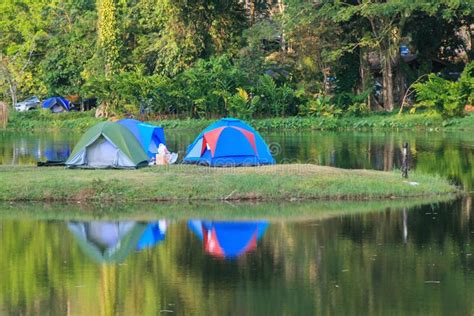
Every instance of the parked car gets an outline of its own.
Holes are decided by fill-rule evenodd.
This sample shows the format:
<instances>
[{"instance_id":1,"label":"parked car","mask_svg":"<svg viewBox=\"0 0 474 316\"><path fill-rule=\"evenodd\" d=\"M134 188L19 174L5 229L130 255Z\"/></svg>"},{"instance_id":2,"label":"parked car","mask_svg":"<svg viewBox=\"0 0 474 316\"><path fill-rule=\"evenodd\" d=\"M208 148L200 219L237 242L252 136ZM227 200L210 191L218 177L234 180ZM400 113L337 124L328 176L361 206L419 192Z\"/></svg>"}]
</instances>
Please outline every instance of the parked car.
<instances>
[{"instance_id":1,"label":"parked car","mask_svg":"<svg viewBox=\"0 0 474 316\"><path fill-rule=\"evenodd\" d=\"M31 110L35 109L39 107L41 103L38 97L34 96L36 97L32 97L24 101L20 102L17 103L15 109L18 111L22 112Z\"/></svg>"}]
</instances>

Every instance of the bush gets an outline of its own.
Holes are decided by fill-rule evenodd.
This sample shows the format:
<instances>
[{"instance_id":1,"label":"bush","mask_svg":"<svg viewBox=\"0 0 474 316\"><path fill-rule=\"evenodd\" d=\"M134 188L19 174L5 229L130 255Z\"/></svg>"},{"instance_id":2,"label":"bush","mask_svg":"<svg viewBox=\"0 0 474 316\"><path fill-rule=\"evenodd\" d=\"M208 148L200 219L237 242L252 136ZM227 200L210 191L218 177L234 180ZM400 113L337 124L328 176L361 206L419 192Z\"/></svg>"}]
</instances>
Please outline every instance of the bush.
<instances>
[{"instance_id":1,"label":"bush","mask_svg":"<svg viewBox=\"0 0 474 316\"><path fill-rule=\"evenodd\" d=\"M137 114L142 110L150 108L152 104L156 104L159 97L158 91L165 81L164 79L158 76L145 76L138 72L122 72L109 77L101 76L89 81L84 88L85 95L94 96L98 98L99 103L103 103L108 105L108 110L113 113L118 114L122 113Z\"/></svg>"},{"instance_id":2,"label":"bush","mask_svg":"<svg viewBox=\"0 0 474 316\"><path fill-rule=\"evenodd\" d=\"M237 88L237 93L236 93L227 99L227 106L228 112L231 116L240 118L245 119L251 119L255 111L256 106L259 102L260 99L257 95L255 98L251 98L247 92L241 88Z\"/></svg>"},{"instance_id":3,"label":"bush","mask_svg":"<svg viewBox=\"0 0 474 316\"><path fill-rule=\"evenodd\" d=\"M466 66L459 80L454 82L444 79L434 74L429 74L427 82L418 83L413 85L416 92L416 101L414 109L427 109L441 114L445 118L449 117L462 116L464 108L469 102L472 102L474 94L474 62L472 62Z\"/></svg>"},{"instance_id":4,"label":"bush","mask_svg":"<svg viewBox=\"0 0 474 316\"><path fill-rule=\"evenodd\" d=\"M295 90L287 84L277 84L272 77L265 75L256 78L250 78L249 74L231 62L229 58L225 56L197 61L195 65L172 79L166 79L166 84L160 84L157 94L157 98L150 108L158 114L175 114L182 117L201 118L229 115L245 118L268 116L281 117L297 114L297 105L300 101ZM257 81L256 86L251 82Z\"/></svg>"}]
</instances>

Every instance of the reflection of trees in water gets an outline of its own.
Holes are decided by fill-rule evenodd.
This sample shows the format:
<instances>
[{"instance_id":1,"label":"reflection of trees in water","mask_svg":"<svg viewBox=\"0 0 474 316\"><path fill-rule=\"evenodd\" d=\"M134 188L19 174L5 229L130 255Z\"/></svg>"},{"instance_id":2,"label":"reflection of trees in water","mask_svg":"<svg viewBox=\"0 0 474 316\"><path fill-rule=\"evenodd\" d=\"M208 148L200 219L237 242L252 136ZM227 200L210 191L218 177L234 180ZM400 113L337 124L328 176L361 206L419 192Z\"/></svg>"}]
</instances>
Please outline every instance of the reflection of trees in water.
<instances>
[{"instance_id":1,"label":"reflection of trees in water","mask_svg":"<svg viewBox=\"0 0 474 316\"><path fill-rule=\"evenodd\" d=\"M282 221L272 223L254 252L230 261L217 259L203 252L202 241L188 230L186 221L174 223L168 227L166 240L155 247L132 252L121 265L99 265L86 256L63 222L0 221L0 310L7 314L70 314L78 315L117 314L156 314L165 309L183 313L216 314L270 314L384 314L394 306L399 310L421 310L428 315L452 306L452 313L468 313L474 307L469 295L474 289L474 284L470 278L472 268L470 239L474 224L471 214L472 198L459 201L415 208L406 212L407 236L404 244L404 210L342 215L333 218L292 223ZM424 281L440 281L436 289ZM433 291L440 291L446 295L433 295Z\"/></svg>"},{"instance_id":2,"label":"reflection of trees in water","mask_svg":"<svg viewBox=\"0 0 474 316\"><path fill-rule=\"evenodd\" d=\"M276 157L278 161L291 161L309 162L346 168L361 168L383 170L389 171L400 168L402 155L402 146L405 141L409 142L410 154L410 165L421 171L448 176L460 182L468 188L474 187L474 170L473 166L474 154L474 142L471 136L465 133L447 133L422 131L394 132L382 132L378 131L370 132L329 132L316 131L310 132L261 133L270 142L280 143L281 153Z\"/></svg>"},{"instance_id":3,"label":"reflection of trees in water","mask_svg":"<svg viewBox=\"0 0 474 316\"><path fill-rule=\"evenodd\" d=\"M42 133L20 134L8 132L0 134L0 165L9 165L13 164L30 165L36 164L37 160L61 160L67 158L71 150L72 145L80 134L71 134L55 131L54 132Z\"/></svg>"},{"instance_id":4,"label":"reflection of trees in water","mask_svg":"<svg viewBox=\"0 0 474 316\"><path fill-rule=\"evenodd\" d=\"M467 201L463 200L431 207L419 207L406 213L407 238L404 244L404 220L403 211L387 211L378 213L348 216L330 219L318 222L278 227L282 234L272 234L264 243L277 244L282 253L274 252L274 261L282 262L285 278L280 284L290 288L299 287L312 290L298 292L300 303L313 304L314 309L320 313L352 314L356 311L379 314L386 313L389 306L399 306L406 310L422 310L428 314L439 311L439 305L449 306L454 302L457 311L469 311L472 307L472 301L462 294L472 290L471 283L466 283L474 266L470 260L469 254L472 249L469 244L474 224L465 209ZM436 296L436 305L430 288L423 282L431 280L440 281L443 289L449 288L454 291L448 300ZM413 296L423 301L412 300ZM293 261L286 258L298 258Z\"/></svg>"}]
</instances>

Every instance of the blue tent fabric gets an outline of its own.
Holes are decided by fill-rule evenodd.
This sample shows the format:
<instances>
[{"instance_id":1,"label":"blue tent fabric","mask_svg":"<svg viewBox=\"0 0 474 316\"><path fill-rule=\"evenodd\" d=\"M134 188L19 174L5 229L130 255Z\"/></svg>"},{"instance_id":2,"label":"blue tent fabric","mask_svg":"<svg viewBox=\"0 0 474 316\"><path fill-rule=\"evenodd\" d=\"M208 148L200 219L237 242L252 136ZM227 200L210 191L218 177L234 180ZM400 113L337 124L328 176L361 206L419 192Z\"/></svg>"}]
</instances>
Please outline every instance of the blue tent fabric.
<instances>
[{"instance_id":1,"label":"blue tent fabric","mask_svg":"<svg viewBox=\"0 0 474 316\"><path fill-rule=\"evenodd\" d=\"M221 255L225 258L230 259L235 258L243 254L248 250L247 247L255 236L257 241L261 239L269 225L267 221L237 221L233 222L227 221L211 221L191 220L188 223L188 227L204 242L207 236L203 235L214 231L216 240L220 247L219 251L223 252Z\"/></svg>"},{"instance_id":2,"label":"blue tent fabric","mask_svg":"<svg viewBox=\"0 0 474 316\"><path fill-rule=\"evenodd\" d=\"M70 155L72 149L68 146L58 148L56 147L47 147L44 151L44 155L47 160L52 161L63 161L67 159Z\"/></svg>"},{"instance_id":3,"label":"blue tent fabric","mask_svg":"<svg viewBox=\"0 0 474 316\"><path fill-rule=\"evenodd\" d=\"M62 112L67 111L67 112L71 110L70 103L69 101L62 97L53 97L46 99L42 104L42 108L47 109L49 109L54 112ZM58 108L59 110L54 110ZM62 110L61 111L60 109L64 109Z\"/></svg>"},{"instance_id":4,"label":"blue tent fabric","mask_svg":"<svg viewBox=\"0 0 474 316\"><path fill-rule=\"evenodd\" d=\"M161 230L159 224L160 223L151 223L149 224L148 224L139 241L136 248L138 250L140 250L153 247L165 239L165 236L166 232Z\"/></svg>"},{"instance_id":5,"label":"blue tent fabric","mask_svg":"<svg viewBox=\"0 0 474 316\"><path fill-rule=\"evenodd\" d=\"M188 148L183 163L190 164L199 164L219 167L232 166L252 166L270 164L276 163L267 145L259 133L242 120L231 118L224 118L212 124L202 131ZM204 135L222 127L235 127L223 129L218 138L215 151L213 156L209 147L203 149L203 141ZM240 130L244 130L253 134L255 140L256 152L246 136Z\"/></svg>"},{"instance_id":6,"label":"blue tent fabric","mask_svg":"<svg viewBox=\"0 0 474 316\"><path fill-rule=\"evenodd\" d=\"M124 119L117 122L124 126L131 131L134 136L138 140L149 157L152 157L156 155L158 146L161 144L166 145L165 133L163 128L158 126L153 125L144 123L140 121L133 119Z\"/></svg>"},{"instance_id":7,"label":"blue tent fabric","mask_svg":"<svg viewBox=\"0 0 474 316\"><path fill-rule=\"evenodd\" d=\"M123 119L116 122L126 127L135 137L141 144L142 142L139 129L137 125L142 123L142 122L132 119Z\"/></svg>"}]
</instances>

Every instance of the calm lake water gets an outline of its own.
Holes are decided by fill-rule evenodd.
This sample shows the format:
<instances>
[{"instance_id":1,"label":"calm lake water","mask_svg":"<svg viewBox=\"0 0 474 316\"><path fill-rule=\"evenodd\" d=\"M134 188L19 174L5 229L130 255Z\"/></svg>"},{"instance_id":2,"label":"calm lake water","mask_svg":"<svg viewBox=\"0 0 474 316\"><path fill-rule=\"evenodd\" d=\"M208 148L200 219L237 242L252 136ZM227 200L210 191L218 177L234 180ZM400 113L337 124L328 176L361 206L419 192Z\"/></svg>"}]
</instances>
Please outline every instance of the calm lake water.
<instances>
[{"instance_id":1,"label":"calm lake water","mask_svg":"<svg viewBox=\"0 0 474 316\"><path fill-rule=\"evenodd\" d=\"M323 314L354 315L473 315L474 306L474 237L473 194L456 201L418 205L406 201L345 203L329 202L238 205L222 204L198 205L190 204L117 206L39 205L0 205L0 315L155 315L160 314L249 315L300 315ZM269 132L263 134L279 162L308 162L341 167L392 170L400 167L402 143L409 141L412 169L445 176L472 192L474 185L474 135L466 133L416 132ZM0 165L33 164L39 159L60 159L66 157L78 139L78 134L53 135L0 133ZM167 134L169 148L183 155L185 148L195 137L195 132L181 131Z\"/></svg>"}]
</instances>

